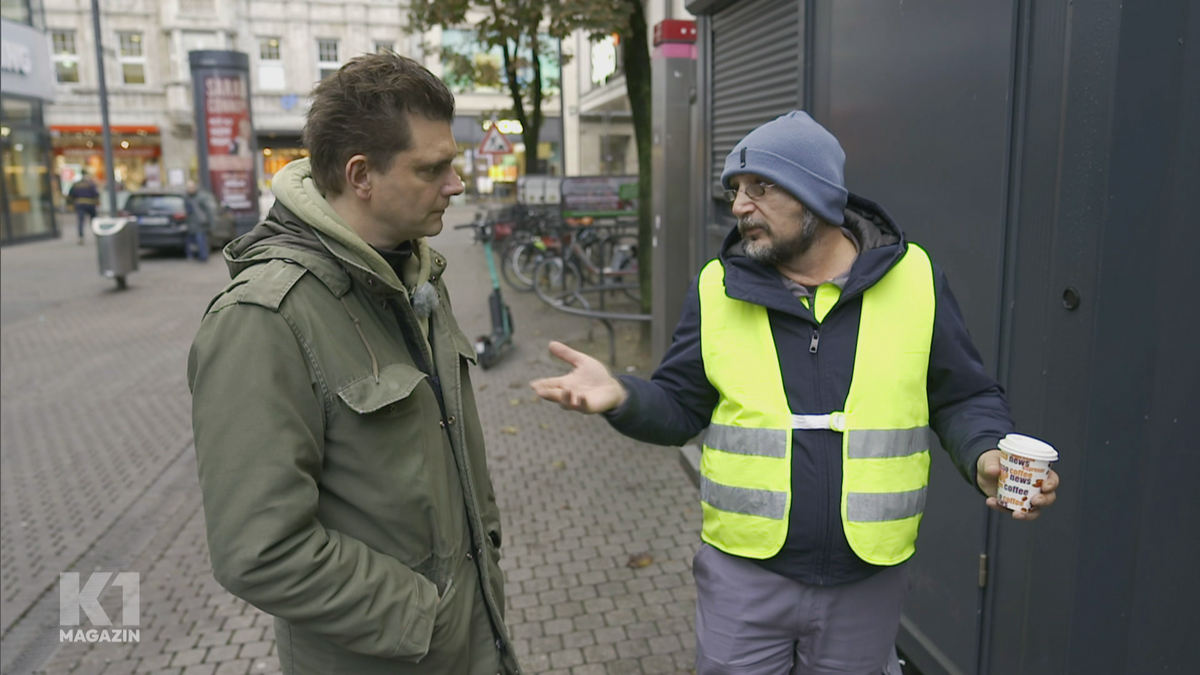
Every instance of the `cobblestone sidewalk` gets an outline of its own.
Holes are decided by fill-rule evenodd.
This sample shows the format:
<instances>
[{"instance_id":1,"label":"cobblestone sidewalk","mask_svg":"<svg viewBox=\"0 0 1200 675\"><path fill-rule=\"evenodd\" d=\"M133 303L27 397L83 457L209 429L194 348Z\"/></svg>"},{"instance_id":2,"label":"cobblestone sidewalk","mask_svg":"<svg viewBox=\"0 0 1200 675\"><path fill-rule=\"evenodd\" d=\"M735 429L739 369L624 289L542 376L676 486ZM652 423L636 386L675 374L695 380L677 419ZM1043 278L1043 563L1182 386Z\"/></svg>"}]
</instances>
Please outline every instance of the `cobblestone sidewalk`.
<instances>
[{"instance_id":1,"label":"cobblestone sidewalk","mask_svg":"<svg viewBox=\"0 0 1200 675\"><path fill-rule=\"evenodd\" d=\"M585 325L545 307L533 296L506 293L518 328L518 348L493 370L473 372L481 416L487 435L489 461L505 528L502 568L506 571L508 622L526 672L581 675L691 672L694 662L691 557L698 544L699 506L695 489L680 466L676 450L641 445L617 435L602 420L563 412L556 406L534 401L527 380L564 371L544 352L547 339L582 335ZM103 532L89 541L85 534L33 576L25 569L32 561L8 554L12 527L5 498L5 562L33 588L16 592L6 576L3 597L28 597L21 605L5 602L5 650L23 633L51 629L36 624L51 609L57 622L57 593L52 576L61 571L89 572L97 568L141 573L141 634L139 644L57 644L57 629L38 636L43 646L35 663L18 662L7 672L80 673L266 674L279 672L269 617L226 593L211 577L188 429L182 359L205 302L227 279L218 265L200 266L166 258L142 269L162 275L161 284L140 292L137 305L120 311L92 309L100 289L26 308L4 327L5 365L5 488L26 481L26 497L59 480L55 472L9 459L41 452L49 465L93 468L88 456L65 454L42 425L70 426L71 417L37 420L33 404L9 416L10 383L26 382L46 405L40 374L10 360L10 335L29 335L38 315L65 322L89 310L110 315L112 326L95 320L81 336L110 341L104 350L80 350L77 344L26 337L25 354L63 359L77 353L85 370L107 361L114 372L131 367L139 380L164 383L157 397L173 402L157 414L181 418L166 424L145 421L146 408L119 406L106 411L117 420L98 432L113 437L99 440L85 430L70 431L86 441L112 444L116 461L144 467L145 477L127 487L114 478L58 485L59 497L30 501L21 513L32 522L74 525L86 508L64 509L66 498L118 501L106 517L110 530L126 529L129 511L146 502L164 506L142 520L155 526L139 540L122 531ZM489 286L480 248L471 244L469 234L448 229L433 242L451 263L447 278L460 322L471 337L488 330L486 296ZM90 551L127 540L139 542L117 570L108 560L88 568ZM131 321L137 330L155 336L155 325L170 327L170 341L118 349ZM84 395L105 386L102 375L79 381L65 368L53 380ZM64 246L61 241L5 250L4 266L20 254L57 259L36 247ZM19 291L20 275L5 272L4 299ZM109 616L120 616L119 592L103 595ZM470 210L453 209L446 225L470 220ZM12 421L26 425L23 437L7 435ZM139 324L137 315L153 306L154 318ZM147 501L156 489L174 500ZM163 479L171 470L186 478Z\"/></svg>"}]
</instances>

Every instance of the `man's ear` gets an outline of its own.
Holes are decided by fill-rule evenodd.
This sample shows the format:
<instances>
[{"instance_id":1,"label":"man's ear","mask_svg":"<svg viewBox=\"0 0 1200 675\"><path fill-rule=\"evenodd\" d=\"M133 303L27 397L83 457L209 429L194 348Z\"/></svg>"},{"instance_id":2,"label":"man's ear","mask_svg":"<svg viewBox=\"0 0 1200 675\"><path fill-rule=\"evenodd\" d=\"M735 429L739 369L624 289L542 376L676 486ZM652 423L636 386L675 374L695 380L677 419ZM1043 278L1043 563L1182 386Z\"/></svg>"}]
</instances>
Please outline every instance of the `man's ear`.
<instances>
[{"instance_id":1,"label":"man's ear","mask_svg":"<svg viewBox=\"0 0 1200 675\"><path fill-rule=\"evenodd\" d=\"M362 154L357 154L349 158L344 168L344 176L347 189L353 192L361 199L369 199L371 192L371 183L369 173L369 164L366 156Z\"/></svg>"}]
</instances>

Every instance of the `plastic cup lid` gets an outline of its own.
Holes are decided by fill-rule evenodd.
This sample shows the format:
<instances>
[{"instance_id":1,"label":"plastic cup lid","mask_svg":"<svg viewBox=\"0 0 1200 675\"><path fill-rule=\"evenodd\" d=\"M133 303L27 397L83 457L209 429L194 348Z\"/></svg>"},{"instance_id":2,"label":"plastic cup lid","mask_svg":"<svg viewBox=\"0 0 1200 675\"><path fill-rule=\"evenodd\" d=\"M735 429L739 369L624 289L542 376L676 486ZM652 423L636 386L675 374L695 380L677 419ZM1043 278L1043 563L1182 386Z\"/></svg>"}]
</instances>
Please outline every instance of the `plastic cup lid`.
<instances>
[{"instance_id":1,"label":"plastic cup lid","mask_svg":"<svg viewBox=\"0 0 1200 675\"><path fill-rule=\"evenodd\" d=\"M998 444L1001 449L1012 454L1034 460L1047 461L1057 461L1059 457L1058 452L1051 445L1033 437L1017 434L1008 434Z\"/></svg>"}]
</instances>

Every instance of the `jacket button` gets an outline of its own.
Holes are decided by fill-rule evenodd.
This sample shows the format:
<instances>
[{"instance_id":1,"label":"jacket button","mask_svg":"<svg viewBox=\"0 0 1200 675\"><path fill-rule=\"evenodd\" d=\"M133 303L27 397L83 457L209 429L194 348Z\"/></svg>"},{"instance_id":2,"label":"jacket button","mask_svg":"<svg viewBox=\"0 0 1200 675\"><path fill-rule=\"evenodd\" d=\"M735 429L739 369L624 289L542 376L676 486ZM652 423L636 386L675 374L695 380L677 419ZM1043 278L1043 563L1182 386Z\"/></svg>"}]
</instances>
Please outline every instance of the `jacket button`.
<instances>
[{"instance_id":1,"label":"jacket button","mask_svg":"<svg viewBox=\"0 0 1200 675\"><path fill-rule=\"evenodd\" d=\"M444 429L445 427L446 429L446 423L444 420L440 420L439 422L439 426Z\"/></svg>"},{"instance_id":2,"label":"jacket button","mask_svg":"<svg viewBox=\"0 0 1200 675\"><path fill-rule=\"evenodd\" d=\"M436 283L438 278L436 275L431 275L431 276L429 280L431 283Z\"/></svg>"},{"instance_id":3,"label":"jacket button","mask_svg":"<svg viewBox=\"0 0 1200 675\"><path fill-rule=\"evenodd\" d=\"M456 420L454 416L449 416L448 420L447 418L447 423L450 425L454 425Z\"/></svg>"},{"instance_id":4,"label":"jacket button","mask_svg":"<svg viewBox=\"0 0 1200 675\"><path fill-rule=\"evenodd\" d=\"M389 405L388 408L388 412L390 413L394 413L396 409L396 405Z\"/></svg>"},{"instance_id":5,"label":"jacket button","mask_svg":"<svg viewBox=\"0 0 1200 675\"><path fill-rule=\"evenodd\" d=\"M466 555L467 559L469 560L473 560L474 556L473 552L469 551L468 551Z\"/></svg>"},{"instance_id":6,"label":"jacket button","mask_svg":"<svg viewBox=\"0 0 1200 675\"><path fill-rule=\"evenodd\" d=\"M368 278L366 281L367 285L369 286L373 286L373 279Z\"/></svg>"}]
</instances>

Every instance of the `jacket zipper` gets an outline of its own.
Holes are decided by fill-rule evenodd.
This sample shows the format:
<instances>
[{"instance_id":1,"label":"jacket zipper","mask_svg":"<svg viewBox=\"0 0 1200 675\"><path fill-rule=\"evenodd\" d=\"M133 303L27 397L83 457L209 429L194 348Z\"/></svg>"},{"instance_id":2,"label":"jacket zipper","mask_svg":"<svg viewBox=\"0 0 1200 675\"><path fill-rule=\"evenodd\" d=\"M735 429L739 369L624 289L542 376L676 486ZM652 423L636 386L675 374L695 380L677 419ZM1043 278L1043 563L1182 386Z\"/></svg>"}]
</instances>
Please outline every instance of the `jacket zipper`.
<instances>
[{"instance_id":1,"label":"jacket zipper","mask_svg":"<svg viewBox=\"0 0 1200 675\"><path fill-rule=\"evenodd\" d=\"M821 539L824 543L818 563L817 577L819 583L823 585L827 574L828 562L830 551L829 536L829 523L830 517L828 507L830 494L829 489L829 478L831 474L827 449L827 445L823 440L818 442L817 453L822 463L823 472L826 479L821 502L821 524L822 534ZM826 407L823 401L821 385L822 381L821 375L820 358L818 353L820 333L820 328L814 325L810 341L809 352L813 355L814 363L814 387L816 394L817 410L825 411ZM817 433L818 438L825 435Z\"/></svg>"}]
</instances>

